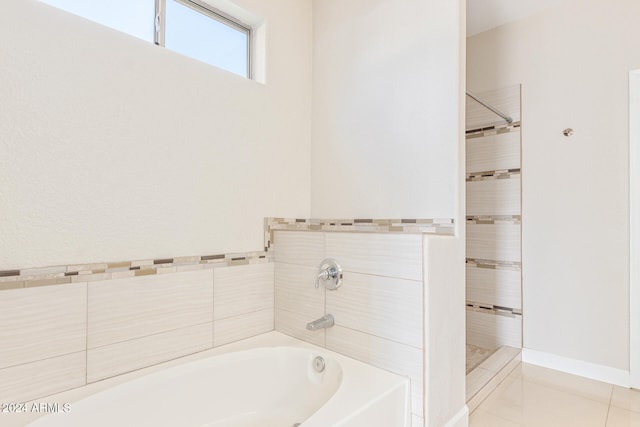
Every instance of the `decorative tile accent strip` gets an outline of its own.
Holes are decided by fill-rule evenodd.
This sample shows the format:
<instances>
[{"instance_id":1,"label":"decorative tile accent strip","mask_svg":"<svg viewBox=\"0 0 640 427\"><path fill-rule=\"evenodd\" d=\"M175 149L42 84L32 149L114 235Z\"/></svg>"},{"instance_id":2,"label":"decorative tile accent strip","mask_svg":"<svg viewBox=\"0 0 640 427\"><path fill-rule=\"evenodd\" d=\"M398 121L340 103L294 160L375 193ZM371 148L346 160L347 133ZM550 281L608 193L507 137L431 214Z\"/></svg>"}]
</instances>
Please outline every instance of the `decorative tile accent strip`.
<instances>
[{"instance_id":1,"label":"decorative tile accent strip","mask_svg":"<svg viewBox=\"0 0 640 427\"><path fill-rule=\"evenodd\" d=\"M110 263L99 263L51 267L32 269L0 271L0 291L4 290L94 281L180 272L185 271L272 262L273 254L261 251L254 252L182 257L151 260L126 261Z\"/></svg>"},{"instance_id":2,"label":"decorative tile accent strip","mask_svg":"<svg viewBox=\"0 0 640 427\"><path fill-rule=\"evenodd\" d=\"M257 252L217 254L156 259L70 265L39 268L5 270L0 272L0 291L21 288L106 280L223 267L272 262L273 254L269 249L273 241L273 230L338 231L392 233L427 233L447 235L454 235L454 223L452 219L331 219L327 220L303 219L265 218L265 250Z\"/></svg>"},{"instance_id":3,"label":"decorative tile accent strip","mask_svg":"<svg viewBox=\"0 0 640 427\"><path fill-rule=\"evenodd\" d=\"M471 173L466 175L466 182L481 181L493 180L504 179L511 179L520 178L521 174L521 169L508 169L510 170L489 171L483 172L479 172Z\"/></svg>"},{"instance_id":4,"label":"decorative tile accent strip","mask_svg":"<svg viewBox=\"0 0 640 427\"><path fill-rule=\"evenodd\" d=\"M522 315L522 311L518 309L509 308L496 306L489 306L472 302L467 301L466 306L469 311L481 312L481 313L497 315L514 318Z\"/></svg>"},{"instance_id":5,"label":"decorative tile accent strip","mask_svg":"<svg viewBox=\"0 0 640 427\"><path fill-rule=\"evenodd\" d=\"M20 275L20 270L6 270L4 271L0 271L0 277L7 277L16 276Z\"/></svg>"},{"instance_id":6,"label":"decorative tile accent strip","mask_svg":"<svg viewBox=\"0 0 640 427\"><path fill-rule=\"evenodd\" d=\"M269 249L274 241L274 230L320 231L351 232L394 233L410 233L414 234L423 233L446 235L454 235L454 219L448 219L327 219L298 219L276 218L265 218L265 251Z\"/></svg>"},{"instance_id":7,"label":"decorative tile accent strip","mask_svg":"<svg viewBox=\"0 0 640 427\"><path fill-rule=\"evenodd\" d=\"M521 271L521 262L496 261L494 260L484 260L468 258L466 260L466 264L479 268L508 270L517 271Z\"/></svg>"},{"instance_id":8,"label":"decorative tile accent strip","mask_svg":"<svg viewBox=\"0 0 640 427\"><path fill-rule=\"evenodd\" d=\"M483 128L467 130L466 132L466 140L470 139L512 132L520 132L521 122L517 121L510 124L505 124Z\"/></svg>"},{"instance_id":9,"label":"decorative tile accent strip","mask_svg":"<svg viewBox=\"0 0 640 427\"><path fill-rule=\"evenodd\" d=\"M483 224L487 225L494 224L521 224L521 215L495 215L491 216L470 216L466 217L466 224Z\"/></svg>"}]
</instances>

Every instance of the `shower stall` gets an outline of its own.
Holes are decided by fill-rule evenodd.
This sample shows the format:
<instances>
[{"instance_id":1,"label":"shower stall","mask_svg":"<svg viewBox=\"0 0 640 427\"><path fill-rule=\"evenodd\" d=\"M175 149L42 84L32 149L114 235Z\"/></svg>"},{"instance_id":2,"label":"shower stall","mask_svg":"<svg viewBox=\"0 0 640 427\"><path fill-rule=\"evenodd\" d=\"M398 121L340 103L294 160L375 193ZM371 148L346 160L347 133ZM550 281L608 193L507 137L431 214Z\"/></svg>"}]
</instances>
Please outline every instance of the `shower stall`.
<instances>
[{"instance_id":1,"label":"shower stall","mask_svg":"<svg viewBox=\"0 0 640 427\"><path fill-rule=\"evenodd\" d=\"M466 114L466 338L467 360L466 394L468 409L473 410L486 396L519 362L522 345L522 315L521 206L521 90L519 85L475 94L467 91Z\"/></svg>"}]
</instances>

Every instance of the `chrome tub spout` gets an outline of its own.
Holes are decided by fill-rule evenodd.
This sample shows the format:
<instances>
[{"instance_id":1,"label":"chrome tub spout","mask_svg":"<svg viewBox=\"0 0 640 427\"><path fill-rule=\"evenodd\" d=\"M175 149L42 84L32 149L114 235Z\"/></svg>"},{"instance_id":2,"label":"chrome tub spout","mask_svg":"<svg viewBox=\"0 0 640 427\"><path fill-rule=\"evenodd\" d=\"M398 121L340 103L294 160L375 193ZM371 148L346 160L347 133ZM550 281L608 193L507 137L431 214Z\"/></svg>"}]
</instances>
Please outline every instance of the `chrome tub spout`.
<instances>
[{"instance_id":1,"label":"chrome tub spout","mask_svg":"<svg viewBox=\"0 0 640 427\"><path fill-rule=\"evenodd\" d=\"M315 331L320 329L332 327L334 324L334 318L330 313L324 316L307 324L306 329L310 331Z\"/></svg>"}]
</instances>

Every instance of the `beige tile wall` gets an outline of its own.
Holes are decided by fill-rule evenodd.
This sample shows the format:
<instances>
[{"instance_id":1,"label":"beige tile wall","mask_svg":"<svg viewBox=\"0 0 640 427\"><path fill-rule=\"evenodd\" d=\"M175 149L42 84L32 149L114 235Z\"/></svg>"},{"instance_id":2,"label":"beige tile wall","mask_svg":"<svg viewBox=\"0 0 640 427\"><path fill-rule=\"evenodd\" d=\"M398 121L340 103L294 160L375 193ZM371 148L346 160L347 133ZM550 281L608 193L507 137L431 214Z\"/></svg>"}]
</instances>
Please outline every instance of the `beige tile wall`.
<instances>
[{"instance_id":1,"label":"beige tile wall","mask_svg":"<svg viewBox=\"0 0 640 427\"><path fill-rule=\"evenodd\" d=\"M467 135L466 146L466 172L467 260L466 275L467 305L473 305L467 312L467 343L494 350L503 345L518 347L522 346L521 261L521 130L520 123L509 127L494 114L474 101L468 99L466 129L475 131ZM520 86L511 87L478 94L482 99L514 118L515 123L520 121ZM499 125L494 129L477 130L492 125ZM481 306L489 310L478 311Z\"/></svg>"},{"instance_id":2,"label":"beige tile wall","mask_svg":"<svg viewBox=\"0 0 640 427\"><path fill-rule=\"evenodd\" d=\"M466 312L467 320L466 338L468 344L486 348L496 349L502 346L507 346L519 348L521 347L522 316L516 315L511 316L488 313L473 310L469 308Z\"/></svg>"},{"instance_id":3,"label":"beige tile wall","mask_svg":"<svg viewBox=\"0 0 640 427\"><path fill-rule=\"evenodd\" d=\"M520 178L519 176L509 179L496 179L467 182L466 205L466 216L488 216L519 215L521 210L520 205L521 201Z\"/></svg>"},{"instance_id":4,"label":"beige tile wall","mask_svg":"<svg viewBox=\"0 0 640 427\"><path fill-rule=\"evenodd\" d=\"M466 145L466 173L508 170L520 168L520 131L490 135L477 138L471 138Z\"/></svg>"},{"instance_id":5,"label":"beige tile wall","mask_svg":"<svg viewBox=\"0 0 640 427\"><path fill-rule=\"evenodd\" d=\"M467 258L479 260L493 260L513 262L521 262L521 251L520 247L521 237L519 224L467 224L466 254Z\"/></svg>"},{"instance_id":6,"label":"beige tile wall","mask_svg":"<svg viewBox=\"0 0 640 427\"><path fill-rule=\"evenodd\" d=\"M0 349L0 397L4 401L31 400L262 333L275 329L412 378L414 420L423 419L423 334L422 235L298 232L277 231L276 263L247 264L229 267L219 263L192 271L163 271L156 274L0 291L0 337L4 344ZM345 286L331 293L314 287L318 263L327 256L340 258L345 267ZM308 332L305 324L330 311L336 316L336 326L327 334L325 330Z\"/></svg>"},{"instance_id":7,"label":"beige tile wall","mask_svg":"<svg viewBox=\"0 0 640 427\"><path fill-rule=\"evenodd\" d=\"M15 366L0 370L0 402L11 403L23 402L85 385L86 381L86 350Z\"/></svg>"},{"instance_id":8,"label":"beige tile wall","mask_svg":"<svg viewBox=\"0 0 640 427\"><path fill-rule=\"evenodd\" d=\"M89 349L87 353L87 382L90 383L176 358L208 349L212 347L212 325L209 323L179 328L105 346Z\"/></svg>"},{"instance_id":9,"label":"beige tile wall","mask_svg":"<svg viewBox=\"0 0 640 427\"><path fill-rule=\"evenodd\" d=\"M486 303L503 307L521 309L521 273L519 269L513 268L500 267L488 268L478 267L469 263L466 266L466 281L468 282L466 300L473 303Z\"/></svg>"},{"instance_id":10,"label":"beige tile wall","mask_svg":"<svg viewBox=\"0 0 640 427\"><path fill-rule=\"evenodd\" d=\"M311 320L321 317L325 314L325 293L323 288L316 289L314 286L317 275L319 263L325 258L325 233L318 232L292 231L276 231L274 235L275 243L274 249L275 267L275 329L292 336L325 347L325 331L321 330L313 332L306 331L306 324Z\"/></svg>"},{"instance_id":11,"label":"beige tile wall","mask_svg":"<svg viewBox=\"0 0 640 427\"><path fill-rule=\"evenodd\" d=\"M422 235L416 235L276 231L274 236L275 266L275 316L276 330L411 378L412 386L412 412L417 423L423 419L423 293L422 270ZM336 258L344 270L343 286L335 291L314 288L319 264L326 257ZM327 313L333 314L336 322L333 328L311 332L306 330L306 324Z\"/></svg>"},{"instance_id":12,"label":"beige tile wall","mask_svg":"<svg viewBox=\"0 0 640 427\"><path fill-rule=\"evenodd\" d=\"M423 341L422 328L415 327L422 322L423 315L422 308L422 299L423 295L422 282L351 272L344 277L343 286L336 292L326 292L326 311L333 314L336 319L340 319L339 323L345 327L422 349Z\"/></svg>"},{"instance_id":13,"label":"beige tile wall","mask_svg":"<svg viewBox=\"0 0 640 427\"><path fill-rule=\"evenodd\" d=\"M89 283L88 293L88 329L87 346L91 349L195 325L213 322L213 270L208 270L148 276Z\"/></svg>"},{"instance_id":14,"label":"beige tile wall","mask_svg":"<svg viewBox=\"0 0 640 427\"><path fill-rule=\"evenodd\" d=\"M274 330L274 263L260 264L214 269L214 286L213 307L214 323L213 346L219 346Z\"/></svg>"},{"instance_id":15,"label":"beige tile wall","mask_svg":"<svg viewBox=\"0 0 640 427\"><path fill-rule=\"evenodd\" d=\"M14 402L36 399L103 379L273 330L274 326L274 262L169 273L91 282L6 290L0 292L0 370L0 402Z\"/></svg>"},{"instance_id":16,"label":"beige tile wall","mask_svg":"<svg viewBox=\"0 0 640 427\"><path fill-rule=\"evenodd\" d=\"M339 259L346 271L406 279L418 281L422 281L422 259L420 255L422 250L422 235L418 234L411 235L389 234L337 233L325 233L326 246L325 251L326 256ZM315 267L320 263L316 260Z\"/></svg>"},{"instance_id":17,"label":"beige tile wall","mask_svg":"<svg viewBox=\"0 0 640 427\"><path fill-rule=\"evenodd\" d=\"M9 290L0 292L0 342L0 369L72 353L84 351L86 345L87 283L79 283L60 286L54 286Z\"/></svg>"},{"instance_id":18,"label":"beige tile wall","mask_svg":"<svg viewBox=\"0 0 640 427\"><path fill-rule=\"evenodd\" d=\"M15 403L84 385L86 372L86 337L87 283L79 283L60 286L7 290L0 292L0 373L0 402L11 402Z\"/></svg>"}]
</instances>

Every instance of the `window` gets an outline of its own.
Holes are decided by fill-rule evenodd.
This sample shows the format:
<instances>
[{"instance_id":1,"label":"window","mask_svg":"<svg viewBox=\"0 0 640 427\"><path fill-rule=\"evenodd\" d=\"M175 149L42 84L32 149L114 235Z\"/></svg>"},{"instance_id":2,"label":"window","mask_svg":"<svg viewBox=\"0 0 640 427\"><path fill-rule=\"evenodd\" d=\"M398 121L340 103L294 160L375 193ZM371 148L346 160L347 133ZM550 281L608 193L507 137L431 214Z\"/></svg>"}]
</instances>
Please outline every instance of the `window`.
<instances>
[{"instance_id":1,"label":"window","mask_svg":"<svg viewBox=\"0 0 640 427\"><path fill-rule=\"evenodd\" d=\"M99 1L75 0L40 0L43 2L112 28L151 42L187 56L229 71L247 78L252 78L251 66L252 44L252 31L251 27L199 0L103 0Z\"/></svg>"},{"instance_id":2,"label":"window","mask_svg":"<svg viewBox=\"0 0 640 427\"><path fill-rule=\"evenodd\" d=\"M82 17L120 31L148 41L153 42L154 38L154 25L153 16L155 16L156 4L156 0L103 0L99 1L75 0L40 0L43 2Z\"/></svg>"},{"instance_id":3,"label":"window","mask_svg":"<svg viewBox=\"0 0 640 427\"><path fill-rule=\"evenodd\" d=\"M211 64L251 79L250 68L250 53L251 29L245 26L237 21L194 0L163 0L157 15L157 28L156 43L195 59Z\"/></svg>"}]
</instances>

